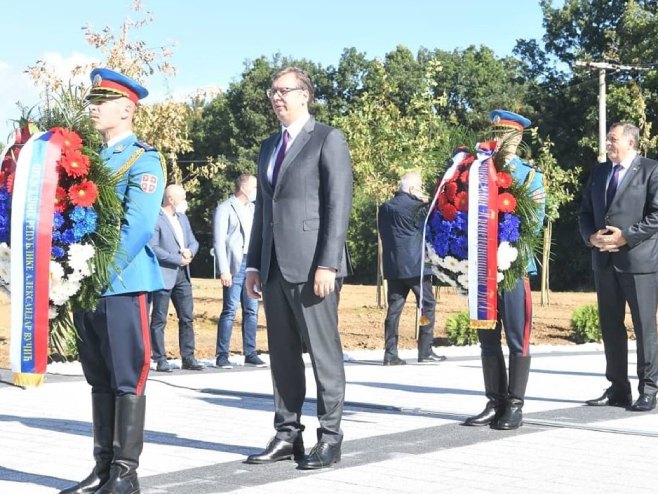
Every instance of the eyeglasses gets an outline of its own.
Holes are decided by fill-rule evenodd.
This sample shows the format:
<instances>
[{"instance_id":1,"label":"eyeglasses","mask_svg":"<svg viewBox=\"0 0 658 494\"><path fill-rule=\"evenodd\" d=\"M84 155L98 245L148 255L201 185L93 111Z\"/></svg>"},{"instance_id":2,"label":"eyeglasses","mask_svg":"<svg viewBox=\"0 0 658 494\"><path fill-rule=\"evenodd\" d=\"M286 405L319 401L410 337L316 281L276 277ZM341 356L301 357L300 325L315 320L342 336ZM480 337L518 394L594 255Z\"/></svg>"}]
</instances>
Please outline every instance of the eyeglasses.
<instances>
[{"instance_id":1,"label":"eyeglasses","mask_svg":"<svg viewBox=\"0 0 658 494\"><path fill-rule=\"evenodd\" d=\"M272 99L273 97L277 95L281 97L285 97L289 92L300 90L305 90L301 87L295 87L291 88L287 87L281 87L279 88L271 88L266 90L266 94L268 98Z\"/></svg>"}]
</instances>

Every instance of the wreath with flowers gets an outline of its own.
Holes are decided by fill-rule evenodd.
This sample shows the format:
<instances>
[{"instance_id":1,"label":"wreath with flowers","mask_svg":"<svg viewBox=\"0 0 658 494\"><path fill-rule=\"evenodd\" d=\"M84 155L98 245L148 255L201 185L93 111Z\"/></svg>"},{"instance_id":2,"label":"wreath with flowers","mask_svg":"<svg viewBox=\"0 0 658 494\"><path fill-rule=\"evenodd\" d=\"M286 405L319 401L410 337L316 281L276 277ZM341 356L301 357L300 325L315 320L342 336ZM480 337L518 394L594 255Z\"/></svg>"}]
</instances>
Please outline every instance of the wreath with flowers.
<instances>
[{"instance_id":1,"label":"wreath with flowers","mask_svg":"<svg viewBox=\"0 0 658 494\"><path fill-rule=\"evenodd\" d=\"M99 137L84 111L84 98L68 98L62 99L68 104L45 114L36 124L23 117L4 156L0 173L0 286L4 291L11 292L11 217L16 169L24 164L19 159L22 148L39 127L48 128L49 139L56 141L61 152L55 165L56 187L54 197L49 271L50 275L48 291L49 305L50 346L63 355L69 353L74 331L72 315L73 311L93 309L108 283L114 255L119 247L119 228L122 215L122 205L115 191L118 178L104 164L96 150L99 146Z\"/></svg>"},{"instance_id":2,"label":"wreath with flowers","mask_svg":"<svg viewBox=\"0 0 658 494\"><path fill-rule=\"evenodd\" d=\"M502 158L505 154L499 149L495 152L496 142L479 144L473 153L467 147L458 148L453 155L447 172L434 188L434 206L429 213L425 234L428 259L433 273L441 283L453 287L462 294L467 294L469 286L468 268L469 264L469 181L471 167L478 158L478 153L483 149L492 150L495 175L492 181L495 185L497 216L497 280L498 290L511 290L519 279L525 276L528 263L539 246L538 232L540 228L537 212L538 205L527 185L514 181L509 166Z\"/></svg>"}]
</instances>

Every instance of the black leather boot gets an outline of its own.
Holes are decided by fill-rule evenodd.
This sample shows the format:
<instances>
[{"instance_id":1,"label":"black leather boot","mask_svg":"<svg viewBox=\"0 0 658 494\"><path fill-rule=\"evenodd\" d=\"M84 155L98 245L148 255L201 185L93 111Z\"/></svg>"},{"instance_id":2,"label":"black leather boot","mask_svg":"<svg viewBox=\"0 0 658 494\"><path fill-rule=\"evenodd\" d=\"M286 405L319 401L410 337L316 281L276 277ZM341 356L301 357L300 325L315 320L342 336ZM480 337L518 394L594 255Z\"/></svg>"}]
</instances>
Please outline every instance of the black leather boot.
<instances>
[{"instance_id":1,"label":"black leather boot","mask_svg":"<svg viewBox=\"0 0 658 494\"><path fill-rule=\"evenodd\" d=\"M83 480L77 484L67 489L60 491L60 494L94 494L101 485L107 481L113 456L113 439L115 404L115 396L112 394L92 394L92 413L94 446L93 450L93 454L96 464L91 473Z\"/></svg>"},{"instance_id":2,"label":"black leather boot","mask_svg":"<svg viewBox=\"0 0 658 494\"><path fill-rule=\"evenodd\" d=\"M95 494L140 494L140 488L137 473L139 458L143 448L145 407L145 396L125 395L116 397L116 405L113 448L114 446L114 455L108 479Z\"/></svg>"},{"instance_id":3,"label":"black leather boot","mask_svg":"<svg viewBox=\"0 0 658 494\"><path fill-rule=\"evenodd\" d=\"M500 430L513 430L518 428L523 425L522 414L522 409L529 375L531 356L510 356L509 362L510 374L507 405L504 414L497 420L490 424L492 428Z\"/></svg>"},{"instance_id":4,"label":"black leather boot","mask_svg":"<svg viewBox=\"0 0 658 494\"><path fill-rule=\"evenodd\" d=\"M485 390L485 394L488 400L484 410L480 414L470 417L465 420L464 425L469 426L484 426L489 425L501 416L505 410L507 381L507 372L505 366L504 356L502 354L494 356L481 356Z\"/></svg>"}]
</instances>

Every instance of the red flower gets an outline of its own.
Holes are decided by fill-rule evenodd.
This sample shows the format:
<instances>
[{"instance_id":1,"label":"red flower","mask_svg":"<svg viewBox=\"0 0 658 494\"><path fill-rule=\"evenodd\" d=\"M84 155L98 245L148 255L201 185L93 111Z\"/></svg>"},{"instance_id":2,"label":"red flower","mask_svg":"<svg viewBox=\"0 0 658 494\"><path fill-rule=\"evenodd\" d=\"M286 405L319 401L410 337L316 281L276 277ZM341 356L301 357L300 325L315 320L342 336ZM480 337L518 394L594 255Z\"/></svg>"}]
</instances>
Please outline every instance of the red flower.
<instances>
[{"instance_id":1,"label":"red flower","mask_svg":"<svg viewBox=\"0 0 658 494\"><path fill-rule=\"evenodd\" d=\"M9 175L6 182L7 190L11 195L13 192L13 188L15 176L15 174L10 174L12 175Z\"/></svg>"},{"instance_id":2,"label":"red flower","mask_svg":"<svg viewBox=\"0 0 658 494\"><path fill-rule=\"evenodd\" d=\"M450 221L452 221L456 219L457 213L457 209L451 204L446 204L441 207L441 212L445 220Z\"/></svg>"},{"instance_id":3,"label":"red flower","mask_svg":"<svg viewBox=\"0 0 658 494\"><path fill-rule=\"evenodd\" d=\"M505 189L509 188L511 185L513 180L511 175L505 172L499 172L498 171L496 180L498 187Z\"/></svg>"},{"instance_id":4,"label":"red flower","mask_svg":"<svg viewBox=\"0 0 658 494\"><path fill-rule=\"evenodd\" d=\"M62 213L65 209L67 204L67 198L68 196L66 190L62 187L57 186L55 196L55 210Z\"/></svg>"},{"instance_id":5,"label":"red flower","mask_svg":"<svg viewBox=\"0 0 658 494\"><path fill-rule=\"evenodd\" d=\"M458 188L457 184L454 182L450 182L445 185L445 193L447 197L447 198L450 202L454 202L454 201Z\"/></svg>"},{"instance_id":6,"label":"red flower","mask_svg":"<svg viewBox=\"0 0 658 494\"><path fill-rule=\"evenodd\" d=\"M505 213L510 213L514 211L517 204L516 200L512 194L508 193L503 193L498 196L498 211Z\"/></svg>"},{"instance_id":7,"label":"red flower","mask_svg":"<svg viewBox=\"0 0 658 494\"><path fill-rule=\"evenodd\" d=\"M462 191L457 194L455 200L455 205L458 211L466 212L468 209L468 194L466 191Z\"/></svg>"},{"instance_id":8,"label":"red flower","mask_svg":"<svg viewBox=\"0 0 658 494\"><path fill-rule=\"evenodd\" d=\"M469 172L468 168L467 170L463 171L460 176L459 179L462 184L467 185L468 185Z\"/></svg>"},{"instance_id":9,"label":"red flower","mask_svg":"<svg viewBox=\"0 0 658 494\"><path fill-rule=\"evenodd\" d=\"M77 184L70 187L68 194L71 203L77 206L87 207L92 205L96 200L98 196L98 190L94 182L88 180L84 180L79 184Z\"/></svg>"},{"instance_id":10,"label":"red flower","mask_svg":"<svg viewBox=\"0 0 658 494\"><path fill-rule=\"evenodd\" d=\"M61 127L55 127L51 129L54 134L58 134L61 138L62 146L64 152L76 151L82 148L83 143L81 137L75 132L65 128Z\"/></svg>"},{"instance_id":11,"label":"red flower","mask_svg":"<svg viewBox=\"0 0 658 494\"><path fill-rule=\"evenodd\" d=\"M5 183L7 178L7 174L3 171L0 171L0 188Z\"/></svg>"},{"instance_id":12,"label":"red flower","mask_svg":"<svg viewBox=\"0 0 658 494\"><path fill-rule=\"evenodd\" d=\"M65 171L67 175L76 178L85 176L88 174L90 161L88 157L78 151L74 151L66 150L62 155L58 163Z\"/></svg>"},{"instance_id":13,"label":"red flower","mask_svg":"<svg viewBox=\"0 0 658 494\"><path fill-rule=\"evenodd\" d=\"M440 209L441 207L449 202L444 192L443 192L439 194L437 202L437 208Z\"/></svg>"},{"instance_id":14,"label":"red flower","mask_svg":"<svg viewBox=\"0 0 658 494\"><path fill-rule=\"evenodd\" d=\"M469 165L473 163L475 160L475 156L471 154L470 154L462 160L460 164L463 168L465 168Z\"/></svg>"}]
</instances>

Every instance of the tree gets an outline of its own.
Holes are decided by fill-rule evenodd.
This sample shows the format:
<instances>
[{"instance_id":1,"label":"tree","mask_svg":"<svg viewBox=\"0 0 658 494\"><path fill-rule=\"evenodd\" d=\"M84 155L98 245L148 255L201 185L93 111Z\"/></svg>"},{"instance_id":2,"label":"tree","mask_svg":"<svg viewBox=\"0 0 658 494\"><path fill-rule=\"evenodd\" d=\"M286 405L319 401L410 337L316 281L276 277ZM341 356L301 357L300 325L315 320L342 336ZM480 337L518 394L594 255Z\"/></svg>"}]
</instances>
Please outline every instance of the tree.
<instances>
[{"instance_id":1,"label":"tree","mask_svg":"<svg viewBox=\"0 0 658 494\"><path fill-rule=\"evenodd\" d=\"M143 81L145 77L157 73L167 78L175 75L175 68L168 61L172 54L169 45L150 49L143 40L131 40L132 34L153 21L152 13L145 11L143 17L136 20L126 17L116 35L108 25L99 33L87 24L83 29L86 42L98 49L105 58L104 66L123 73L139 81ZM182 175L178 167L177 156L191 150L186 117L190 106L169 100L163 103L143 105L137 113L135 120L136 133L156 147L167 159L169 180L180 182ZM46 108L50 104L50 100L65 84L43 60L39 60L32 66L28 67L27 71L37 85L43 88ZM70 78L89 73L91 66L79 66L74 68ZM143 11L141 0L135 0L129 8L139 14ZM82 89L86 84L80 84Z\"/></svg>"}]
</instances>

